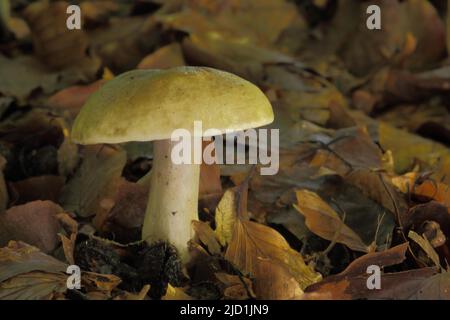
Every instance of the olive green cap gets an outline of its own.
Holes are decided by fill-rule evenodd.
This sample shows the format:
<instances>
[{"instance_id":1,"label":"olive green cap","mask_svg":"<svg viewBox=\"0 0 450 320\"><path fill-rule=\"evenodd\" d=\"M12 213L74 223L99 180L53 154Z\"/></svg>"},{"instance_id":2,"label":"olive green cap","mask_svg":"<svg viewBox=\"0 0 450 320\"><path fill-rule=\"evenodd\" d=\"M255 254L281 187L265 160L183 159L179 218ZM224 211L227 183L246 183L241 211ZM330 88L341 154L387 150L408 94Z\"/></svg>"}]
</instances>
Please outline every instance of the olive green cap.
<instances>
[{"instance_id":1,"label":"olive green cap","mask_svg":"<svg viewBox=\"0 0 450 320\"><path fill-rule=\"evenodd\" d=\"M254 128L271 123L274 118L272 107L264 93L255 85L233 74L206 67L188 67L184 66L165 70L135 70L124 73L106 83L97 91L90 96L75 120L72 130L72 139L79 144L116 143L131 141L146 141L170 139L173 130L183 128L194 134L194 121L202 121L202 131L212 128L217 129L223 133Z\"/></svg>"}]
</instances>

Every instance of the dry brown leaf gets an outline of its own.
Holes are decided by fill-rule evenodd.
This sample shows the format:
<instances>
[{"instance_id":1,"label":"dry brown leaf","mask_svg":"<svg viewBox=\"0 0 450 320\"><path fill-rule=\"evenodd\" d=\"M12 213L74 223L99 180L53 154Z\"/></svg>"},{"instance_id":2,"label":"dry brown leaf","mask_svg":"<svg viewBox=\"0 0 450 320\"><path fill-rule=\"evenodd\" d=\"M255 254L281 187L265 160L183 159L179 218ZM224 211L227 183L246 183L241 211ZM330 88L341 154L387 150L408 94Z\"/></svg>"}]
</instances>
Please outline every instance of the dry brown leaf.
<instances>
[{"instance_id":1,"label":"dry brown leaf","mask_svg":"<svg viewBox=\"0 0 450 320\"><path fill-rule=\"evenodd\" d=\"M215 273L216 278L225 285L224 294L224 298L232 300L245 300L256 297L255 293L253 292L253 288L252 281L247 278L242 276L232 275L220 272L221 273Z\"/></svg>"},{"instance_id":2,"label":"dry brown leaf","mask_svg":"<svg viewBox=\"0 0 450 320\"><path fill-rule=\"evenodd\" d=\"M61 1L52 3L42 1L31 4L25 9L24 14L26 20L30 27L32 35L34 50L41 60L49 66L56 69L72 68L80 70L89 77L93 76L100 66L100 60L92 58L87 55L88 42L88 38L83 29L76 29L72 30L68 29L66 24L67 16L66 10L69 4L65 1Z\"/></svg>"},{"instance_id":3,"label":"dry brown leaf","mask_svg":"<svg viewBox=\"0 0 450 320\"><path fill-rule=\"evenodd\" d=\"M392 183L398 187L402 192L407 193L411 193L416 196L431 200L435 200L436 201L444 206L448 207L449 212L450 214L450 187L446 184L425 179L424 181L420 182L420 180L416 173L411 172L406 174L402 176L392 178Z\"/></svg>"},{"instance_id":4,"label":"dry brown leaf","mask_svg":"<svg viewBox=\"0 0 450 320\"><path fill-rule=\"evenodd\" d=\"M121 178L115 194L113 197L114 204L107 218L108 222L119 225L125 228L138 228L142 226L148 201L149 185L143 185L131 182Z\"/></svg>"},{"instance_id":5,"label":"dry brown leaf","mask_svg":"<svg viewBox=\"0 0 450 320\"><path fill-rule=\"evenodd\" d=\"M242 221L238 219L235 224L233 236L226 251L225 258L256 279L268 275L259 273L268 271L264 267L268 267L266 259L270 259L270 264L275 264L280 266L273 266L274 274L271 276L280 275L284 276L278 280L286 281L285 285L289 284L292 278L303 288L320 280L322 276L314 271L312 267L306 265L300 253L292 249L287 242L278 232L271 228L251 221ZM287 277L285 273L280 272L281 268L286 269L292 277ZM292 295L295 293L291 292L286 295ZM265 266L259 267L262 262ZM276 281L274 277L272 281Z\"/></svg>"},{"instance_id":6,"label":"dry brown leaf","mask_svg":"<svg viewBox=\"0 0 450 320\"><path fill-rule=\"evenodd\" d=\"M367 128L363 127L358 127L354 133L347 134L343 131L330 143L329 147L339 158L343 160L354 169L363 168L375 170L382 167L381 158L382 160L382 154L380 149L373 141L368 133Z\"/></svg>"},{"instance_id":7,"label":"dry brown leaf","mask_svg":"<svg viewBox=\"0 0 450 320\"><path fill-rule=\"evenodd\" d=\"M85 217L96 215L99 222L98 226L101 227L106 220L107 215L114 205L113 199L121 179L122 170L126 162L126 154L123 150L105 146L95 146L87 148L84 160L72 179L65 185L60 201L65 209L70 212L76 213L78 216Z\"/></svg>"},{"instance_id":8,"label":"dry brown leaf","mask_svg":"<svg viewBox=\"0 0 450 320\"><path fill-rule=\"evenodd\" d=\"M450 300L450 274L448 271L433 276L423 281L420 287L417 291L415 295L408 298L414 300Z\"/></svg>"},{"instance_id":9,"label":"dry brown leaf","mask_svg":"<svg viewBox=\"0 0 450 320\"><path fill-rule=\"evenodd\" d=\"M22 242L10 241L7 247L0 248L0 283L15 276L33 271L38 271L54 273L66 272L67 266L68 265L42 252L37 248Z\"/></svg>"},{"instance_id":10,"label":"dry brown leaf","mask_svg":"<svg viewBox=\"0 0 450 320\"><path fill-rule=\"evenodd\" d=\"M312 232L325 239L331 241L335 241L346 245L351 249L356 251L367 252L369 251L369 247L363 243L360 237L351 229L346 225L335 211L315 193L307 190L297 190L296 194L297 196L298 205L297 209L301 214L305 216L306 221L306 225Z\"/></svg>"},{"instance_id":11,"label":"dry brown leaf","mask_svg":"<svg viewBox=\"0 0 450 320\"><path fill-rule=\"evenodd\" d=\"M348 174L345 178L346 181L359 188L363 194L367 196L388 210L395 215L399 214L401 217L405 214L408 208L405 198L401 193L397 191L391 181L391 177L382 172L379 172L366 169L362 169L358 170L354 170Z\"/></svg>"},{"instance_id":12,"label":"dry brown leaf","mask_svg":"<svg viewBox=\"0 0 450 320\"><path fill-rule=\"evenodd\" d=\"M275 262L267 258L257 257L258 261L255 264L255 275L254 286L256 295L259 299L270 300L294 300L302 298L303 292L299 283L292 275L285 266L277 262Z\"/></svg>"},{"instance_id":13,"label":"dry brown leaf","mask_svg":"<svg viewBox=\"0 0 450 320\"><path fill-rule=\"evenodd\" d=\"M69 87L61 90L56 93L49 98L48 103L50 107L56 110L59 110L63 112L67 112L71 117L75 117L78 113L82 106L90 95L99 89L106 81L102 79L92 83L88 85L78 85Z\"/></svg>"},{"instance_id":14,"label":"dry brown leaf","mask_svg":"<svg viewBox=\"0 0 450 320\"><path fill-rule=\"evenodd\" d=\"M268 45L276 41L282 32L292 24L302 19L293 4L286 1L270 0L249 0L244 2L238 1L229 2L228 5L217 5L215 10L205 12L205 6L189 6L181 11L167 15L159 16L158 20L163 22L167 27L194 34L212 34L231 39L236 39L242 42L250 42Z\"/></svg>"},{"instance_id":15,"label":"dry brown leaf","mask_svg":"<svg viewBox=\"0 0 450 320\"><path fill-rule=\"evenodd\" d=\"M67 275L60 273L55 273L36 271L21 274L0 283L0 300L45 300L54 298L58 294L64 293L67 289Z\"/></svg>"},{"instance_id":16,"label":"dry brown leaf","mask_svg":"<svg viewBox=\"0 0 450 320\"><path fill-rule=\"evenodd\" d=\"M219 243L216 237L216 235L207 222L197 221L192 221L192 226L196 234L199 239L207 248L210 253L214 255L217 255L221 253L221 248Z\"/></svg>"},{"instance_id":17,"label":"dry brown leaf","mask_svg":"<svg viewBox=\"0 0 450 320\"><path fill-rule=\"evenodd\" d=\"M57 233L62 229L56 215L64 211L60 206L50 201L42 201L38 200L26 204L13 207L0 215L0 246L4 246L11 240L19 240L38 247L44 252L50 252L55 249L59 242Z\"/></svg>"},{"instance_id":18,"label":"dry brown leaf","mask_svg":"<svg viewBox=\"0 0 450 320\"><path fill-rule=\"evenodd\" d=\"M408 234L408 237L420 246L425 252L431 260L432 260L436 267L440 268L440 260L439 255L438 255L429 241L425 236L421 236L412 230L410 230Z\"/></svg>"},{"instance_id":19,"label":"dry brown leaf","mask_svg":"<svg viewBox=\"0 0 450 320\"><path fill-rule=\"evenodd\" d=\"M37 200L49 200L55 202L57 201L60 195L65 182L65 178L61 176L49 175L44 176L32 177L22 180L15 182L10 182L9 184L11 188L15 191L16 199L14 199L14 204L18 205Z\"/></svg>"},{"instance_id":20,"label":"dry brown leaf","mask_svg":"<svg viewBox=\"0 0 450 320\"><path fill-rule=\"evenodd\" d=\"M109 296L114 289L120 284L121 280L120 278L114 275L110 274L102 274L90 272L82 272L82 280L81 278L82 287L85 287L87 291L94 291L98 290L105 294Z\"/></svg>"},{"instance_id":21,"label":"dry brown leaf","mask_svg":"<svg viewBox=\"0 0 450 320\"><path fill-rule=\"evenodd\" d=\"M65 257L67 261L70 265L74 265L75 264L74 253L76 238L76 234L72 233L69 238L62 234L59 234L60 240L61 240L64 253Z\"/></svg>"},{"instance_id":22,"label":"dry brown leaf","mask_svg":"<svg viewBox=\"0 0 450 320\"><path fill-rule=\"evenodd\" d=\"M436 272L436 268L425 268L394 273L383 273L381 276L381 286L382 290L370 290L367 286L367 279L371 274L367 274L367 267L371 265L379 266L380 268L401 263L405 258L405 254L408 247L408 242L382 252L370 253L362 256L351 263L344 271L339 274L330 276L318 283L312 285L305 290L306 294L313 293L320 295L324 295L329 299L407 299L418 291L424 279L431 277Z\"/></svg>"},{"instance_id":23,"label":"dry brown leaf","mask_svg":"<svg viewBox=\"0 0 450 320\"><path fill-rule=\"evenodd\" d=\"M184 59L180 44L178 43L173 43L166 46L160 48L154 52L148 55L141 61L137 67L139 69L164 69L186 65Z\"/></svg>"}]
</instances>

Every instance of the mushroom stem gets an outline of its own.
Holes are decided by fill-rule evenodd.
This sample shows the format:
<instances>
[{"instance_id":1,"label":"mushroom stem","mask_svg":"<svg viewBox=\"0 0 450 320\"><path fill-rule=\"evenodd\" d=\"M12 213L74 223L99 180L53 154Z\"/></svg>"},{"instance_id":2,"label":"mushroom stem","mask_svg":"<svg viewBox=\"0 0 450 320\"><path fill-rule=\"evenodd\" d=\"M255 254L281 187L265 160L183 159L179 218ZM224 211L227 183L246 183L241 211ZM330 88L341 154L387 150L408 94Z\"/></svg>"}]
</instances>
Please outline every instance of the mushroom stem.
<instances>
[{"instance_id":1,"label":"mushroom stem","mask_svg":"<svg viewBox=\"0 0 450 320\"><path fill-rule=\"evenodd\" d=\"M154 154L151 179L151 185L142 233L142 238L150 244L160 240L167 241L176 247L182 261L187 262L189 257L187 244L192 235L192 231L191 224L192 220L198 220L198 197L200 165L196 164L174 164L171 159L171 149L177 143L167 139L155 141L153 150Z\"/></svg>"}]
</instances>

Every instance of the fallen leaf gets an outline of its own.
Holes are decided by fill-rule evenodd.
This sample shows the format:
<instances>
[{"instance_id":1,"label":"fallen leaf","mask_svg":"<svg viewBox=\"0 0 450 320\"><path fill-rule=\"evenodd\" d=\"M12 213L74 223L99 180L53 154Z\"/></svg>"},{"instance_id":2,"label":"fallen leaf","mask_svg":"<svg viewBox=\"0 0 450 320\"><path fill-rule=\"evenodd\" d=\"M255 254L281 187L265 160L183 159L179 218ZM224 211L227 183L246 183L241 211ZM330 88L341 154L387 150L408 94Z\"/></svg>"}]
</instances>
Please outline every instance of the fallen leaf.
<instances>
[{"instance_id":1,"label":"fallen leaf","mask_svg":"<svg viewBox=\"0 0 450 320\"><path fill-rule=\"evenodd\" d=\"M0 283L6 280L21 274L25 274L29 272L36 271L55 273L65 273L68 265L42 252L38 248L19 241L10 241L6 247L0 248Z\"/></svg>"},{"instance_id":2,"label":"fallen leaf","mask_svg":"<svg viewBox=\"0 0 450 320\"><path fill-rule=\"evenodd\" d=\"M411 171L414 164L419 160L422 162L421 170L431 170L434 172L433 177L439 182L442 178L444 183L450 183L450 151L444 146L440 144L413 134L392 127L384 123L380 123L378 129L379 143L384 150L391 150L394 159L395 171L400 174Z\"/></svg>"},{"instance_id":3,"label":"fallen leaf","mask_svg":"<svg viewBox=\"0 0 450 320\"><path fill-rule=\"evenodd\" d=\"M402 192L406 193L410 193L416 196L427 199L436 201L444 206L448 207L448 208L450 214L450 187L446 184L434 181L430 179L421 179L414 173L408 173L404 175L399 177L393 177L392 181Z\"/></svg>"},{"instance_id":4,"label":"fallen leaf","mask_svg":"<svg viewBox=\"0 0 450 320\"><path fill-rule=\"evenodd\" d=\"M424 280L419 288L416 293L408 298L411 300L450 300L450 275L448 271L433 276Z\"/></svg>"},{"instance_id":5,"label":"fallen leaf","mask_svg":"<svg viewBox=\"0 0 450 320\"><path fill-rule=\"evenodd\" d=\"M34 90L39 89L43 90L45 92L51 92L60 87L61 85L58 78L59 74L49 72L41 63L31 56L21 56L13 59L9 59L0 54L0 92L6 96L12 96L18 99L20 103L24 103L29 96Z\"/></svg>"},{"instance_id":6,"label":"fallen leaf","mask_svg":"<svg viewBox=\"0 0 450 320\"><path fill-rule=\"evenodd\" d=\"M158 16L158 20L163 22L166 26L175 29L194 34L206 34L208 33L222 36L233 39L238 39L242 42L250 42L264 44L269 44L276 41L283 30L293 23L293 21L300 18L299 14L293 5L287 1L267 0L250 0L243 3L236 1L227 6L222 6L205 14L203 8L189 7L181 11L167 15Z\"/></svg>"},{"instance_id":7,"label":"fallen leaf","mask_svg":"<svg viewBox=\"0 0 450 320\"><path fill-rule=\"evenodd\" d=\"M58 293L64 293L67 289L67 275L60 273L55 273L35 271L18 275L0 283L0 300L48 300L53 298Z\"/></svg>"},{"instance_id":8,"label":"fallen leaf","mask_svg":"<svg viewBox=\"0 0 450 320\"><path fill-rule=\"evenodd\" d=\"M408 242L382 252L370 253L362 256L352 262L344 271L339 274L330 276L318 283L312 285L305 289L305 294L314 293L320 295L324 295L329 299L347 300L352 299L407 299L418 291L423 281L436 273L436 268L425 268L393 273L383 273L381 276L381 286L382 290L369 290L367 284L367 280L371 274L367 273L367 267L374 265L381 268L401 263L405 258L405 254L408 247Z\"/></svg>"},{"instance_id":9,"label":"fallen leaf","mask_svg":"<svg viewBox=\"0 0 450 320\"><path fill-rule=\"evenodd\" d=\"M235 225L233 236L229 244L224 257L243 271L251 275L256 279L260 277L267 277L267 274L262 274L259 272L266 272L263 267L259 267L259 263L264 263L268 258L271 262L279 265L279 267L274 266L274 270L282 270L279 268L285 268L300 286L300 288L304 288L311 284L321 280L321 275L315 272L311 266L306 265L300 253L292 249L286 241L278 232L271 228L251 221L242 221L238 219ZM285 273L283 279L288 282L284 283L287 285L291 278L286 278Z\"/></svg>"},{"instance_id":10,"label":"fallen leaf","mask_svg":"<svg viewBox=\"0 0 450 320\"><path fill-rule=\"evenodd\" d=\"M59 234L63 249L66 260L70 265L75 265L74 253L76 238L76 233L72 233L69 238L62 234Z\"/></svg>"},{"instance_id":11,"label":"fallen leaf","mask_svg":"<svg viewBox=\"0 0 450 320\"><path fill-rule=\"evenodd\" d=\"M346 181L359 188L362 192L364 194L388 210L396 216L399 215L402 220L408 208L404 195L398 192L391 181L391 177L384 173L365 169L358 170L354 170L344 177Z\"/></svg>"},{"instance_id":12,"label":"fallen leaf","mask_svg":"<svg viewBox=\"0 0 450 320\"><path fill-rule=\"evenodd\" d=\"M174 287L169 284L168 285L167 290L165 295L160 299L163 300L193 300L193 298L187 294L185 292L182 288Z\"/></svg>"},{"instance_id":13,"label":"fallen leaf","mask_svg":"<svg viewBox=\"0 0 450 320\"><path fill-rule=\"evenodd\" d=\"M258 261L255 264L255 275L254 286L256 295L259 299L270 300L293 300L302 298L303 292L300 284L287 268L283 265L267 258L257 257Z\"/></svg>"},{"instance_id":14,"label":"fallen leaf","mask_svg":"<svg viewBox=\"0 0 450 320\"><path fill-rule=\"evenodd\" d=\"M16 198L15 196L14 203L15 205L22 204L33 201L38 200L49 200L55 202L57 201L60 195L65 182L65 178L61 176L49 175L44 176L32 177L19 181L15 182L10 182L10 186L15 192Z\"/></svg>"},{"instance_id":15,"label":"fallen leaf","mask_svg":"<svg viewBox=\"0 0 450 320\"><path fill-rule=\"evenodd\" d=\"M184 60L182 52L181 47L178 43L173 43L166 46L160 48L154 52L148 55L138 64L137 69L166 69L168 68L182 66L186 64Z\"/></svg>"},{"instance_id":16,"label":"fallen leaf","mask_svg":"<svg viewBox=\"0 0 450 320\"><path fill-rule=\"evenodd\" d=\"M0 215L0 246L4 246L11 240L19 240L38 247L44 252L50 252L55 249L59 242L58 233L61 229L61 225L56 217L57 214L63 212L63 209L58 205L50 201L43 201L37 200L26 204L13 207Z\"/></svg>"},{"instance_id":17,"label":"fallen leaf","mask_svg":"<svg viewBox=\"0 0 450 320\"><path fill-rule=\"evenodd\" d=\"M24 11L24 16L30 27L33 41L33 48L37 56L47 65L55 69L73 68L82 74L86 74L87 77L93 77L100 66L100 60L88 56L87 52L89 41L84 29L69 29L66 24L68 3L64 1L60 1L55 3L41 2L31 3Z\"/></svg>"},{"instance_id":18,"label":"fallen leaf","mask_svg":"<svg viewBox=\"0 0 450 320\"><path fill-rule=\"evenodd\" d=\"M238 216L236 205L236 197L235 190L231 189L226 190L216 209L215 215L215 219L216 227L215 232L220 243L223 246L227 245L231 241L233 234L234 227Z\"/></svg>"},{"instance_id":19,"label":"fallen leaf","mask_svg":"<svg viewBox=\"0 0 450 320\"><path fill-rule=\"evenodd\" d=\"M254 291L253 293L253 288L252 281L247 278L242 276L232 275L224 273L215 273L216 278L225 285L224 294L225 299L234 300L246 300L250 298L256 298Z\"/></svg>"},{"instance_id":20,"label":"fallen leaf","mask_svg":"<svg viewBox=\"0 0 450 320\"><path fill-rule=\"evenodd\" d=\"M335 241L347 245L350 249L363 252L368 252L369 248L354 231L345 224L336 212L315 193L305 190L299 190L296 192L298 204L297 210L306 217L306 226L313 232L321 237L330 241Z\"/></svg>"},{"instance_id":21,"label":"fallen leaf","mask_svg":"<svg viewBox=\"0 0 450 320\"><path fill-rule=\"evenodd\" d=\"M87 291L93 291L100 290L104 294L105 294L109 297L111 293L120 283L121 279L115 275L111 274L102 274L90 272L83 272L81 281L82 283L82 287L85 287Z\"/></svg>"},{"instance_id":22,"label":"fallen leaf","mask_svg":"<svg viewBox=\"0 0 450 320\"><path fill-rule=\"evenodd\" d=\"M217 255L221 253L221 248L219 243L214 232L211 228L208 223L200 221L194 221L196 220L192 221L192 226L197 236L202 243L205 244L209 252L214 255Z\"/></svg>"},{"instance_id":23,"label":"fallen leaf","mask_svg":"<svg viewBox=\"0 0 450 320\"><path fill-rule=\"evenodd\" d=\"M118 182L119 183L122 170L126 162L126 153L120 149L119 150L108 147L98 149L94 147L88 150L84 159L80 167L72 178L64 187L60 200L66 211L73 212L82 217L86 217L98 214L105 214L105 211L109 212L113 205L107 208L102 208L102 199L113 199Z\"/></svg>"},{"instance_id":24,"label":"fallen leaf","mask_svg":"<svg viewBox=\"0 0 450 320\"><path fill-rule=\"evenodd\" d=\"M48 103L51 108L64 112L67 112L71 117L75 117L78 113L81 108L90 95L99 89L106 81L102 79L94 82L88 85L79 85L73 86L63 89L59 91L53 95L48 99Z\"/></svg>"},{"instance_id":25,"label":"fallen leaf","mask_svg":"<svg viewBox=\"0 0 450 320\"><path fill-rule=\"evenodd\" d=\"M114 204L107 218L108 222L119 225L125 228L138 228L142 226L147 206L149 190L149 185L145 186L127 181L125 179L121 179L117 187L116 193L113 197Z\"/></svg>"},{"instance_id":26,"label":"fallen leaf","mask_svg":"<svg viewBox=\"0 0 450 320\"><path fill-rule=\"evenodd\" d=\"M436 267L440 268L440 261L439 256L434 249L426 237L422 236L421 236L412 230L410 230L408 234L408 237L420 246L425 252L431 260L432 260Z\"/></svg>"}]
</instances>

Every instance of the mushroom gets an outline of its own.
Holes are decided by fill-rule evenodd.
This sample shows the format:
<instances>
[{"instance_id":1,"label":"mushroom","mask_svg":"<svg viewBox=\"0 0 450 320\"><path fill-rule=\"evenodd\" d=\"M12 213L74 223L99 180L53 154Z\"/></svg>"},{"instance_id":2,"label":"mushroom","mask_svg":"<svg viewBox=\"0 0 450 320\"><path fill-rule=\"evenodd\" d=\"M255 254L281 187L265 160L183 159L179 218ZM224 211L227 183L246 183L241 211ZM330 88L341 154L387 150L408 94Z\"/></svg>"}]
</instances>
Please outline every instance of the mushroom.
<instances>
[{"instance_id":1,"label":"mushroom","mask_svg":"<svg viewBox=\"0 0 450 320\"><path fill-rule=\"evenodd\" d=\"M186 66L163 70L135 70L124 73L103 85L99 90L90 96L75 120L72 131L72 140L80 144L119 143L131 141L154 141L154 155L151 176L151 185L141 238L150 243L160 240L167 241L176 247L183 262L188 260L188 243L192 235L191 221L198 219L199 164L175 164L171 158L172 148L178 143L171 140L172 132L177 129L185 129L194 135L194 121L201 121L203 129L217 129L221 133L244 130L261 126L271 123L274 117L271 104L258 87L236 75L210 68Z\"/></svg>"}]
</instances>

